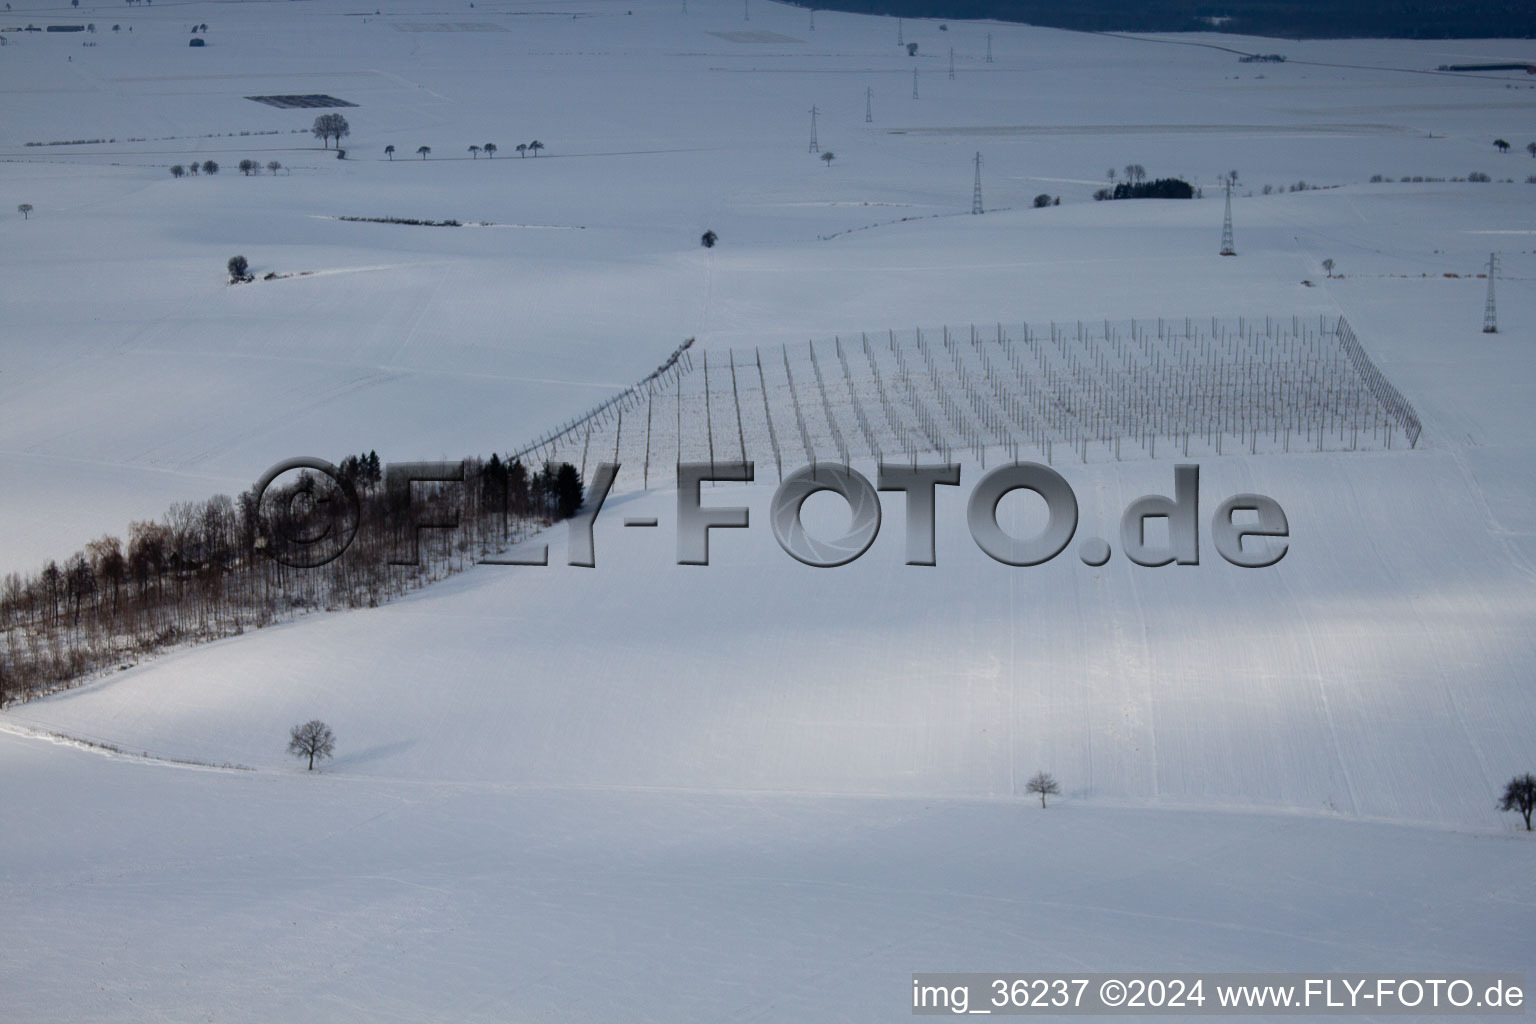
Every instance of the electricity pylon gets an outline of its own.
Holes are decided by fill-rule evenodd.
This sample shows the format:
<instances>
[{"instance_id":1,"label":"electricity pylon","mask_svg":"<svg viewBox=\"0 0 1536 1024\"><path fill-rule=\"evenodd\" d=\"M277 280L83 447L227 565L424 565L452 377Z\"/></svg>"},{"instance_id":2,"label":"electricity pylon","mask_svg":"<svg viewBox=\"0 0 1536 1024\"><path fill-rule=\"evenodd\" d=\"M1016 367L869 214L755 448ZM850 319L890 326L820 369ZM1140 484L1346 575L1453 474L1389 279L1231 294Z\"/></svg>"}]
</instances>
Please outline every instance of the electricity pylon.
<instances>
[{"instance_id":1,"label":"electricity pylon","mask_svg":"<svg viewBox=\"0 0 1536 1024\"><path fill-rule=\"evenodd\" d=\"M951 47L949 51L949 59L948 76L949 80L955 80L954 49Z\"/></svg>"},{"instance_id":2,"label":"electricity pylon","mask_svg":"<svg viewBox=\"0 0 1536 1024\"><path fill-rule=\"evenodd\" d=\"M866 104L865 123L872 123L872 87L866 87Z\"/></svg>"},{"instance_id":3,"label":"electricity pylon","mask_svg":"<svg viewBox=\"0 0 1536 1024\"><path fill-rule=\"evenodd\" d=\"M993 63L992 48L992 33L990 32L986 35L987 47L985 62L988 63Z\"/></svg>"},{"instance_id":4,"label":"electricity pylon","mask_svg":"<svg viewBox=\"0 0 1536 1024\"><path fill-rule=\"evenodd\" d=\"M811 128L809 148L808 152L813 153L818 153L819 149L817 131L817 123L818 109L815 105L810 109L811 119Z\"/></svg>"},{"instance_id":5,"label":"electricity pylon","mask_svg":"<svg viewBox=\"0 0 1536 1024\"><path fill-rule=\"evenodd\" d=\"M979 215L984 212L983 208L981 178L981 156L979 151L975 154L974 161L975 168L974 177L972 215Z\"/></svg>"},{"instance_id":6,"label":"electricity pylon","mask_svg":"<svg viewBox=\"0 0 1536 1024\"><path fill-rule=\"evenodd\" d=\"M913 89L912 98L915 100L919 98L918 85L918 71L915 67L913 70Z\"/></svg>"},{"instance_id":7,"label":"electricity pylon","mask_svg":"<svg viewBox=\"0 0 1536 1024\"><path fill-rule=\"evenodd\" d=\"M1234 244L1231 207L1231 183L1228 179L1226 186L1225 208L1222 241L1220 255L1225 256L1236 256Z\"/></svg>"},{"instance_id":8,"label":"electricity pylon","mask_svg":"<svg viewBox=\"0 0 1536 1024\"><path fill-rule=\"evenodd\" d=\"M1497 255L1491 252L1488 264L1488 287L1485 308L1483 333L1498 333L1495 299L1495 279L1497 271Z\"/></svg>"}]
</instances>

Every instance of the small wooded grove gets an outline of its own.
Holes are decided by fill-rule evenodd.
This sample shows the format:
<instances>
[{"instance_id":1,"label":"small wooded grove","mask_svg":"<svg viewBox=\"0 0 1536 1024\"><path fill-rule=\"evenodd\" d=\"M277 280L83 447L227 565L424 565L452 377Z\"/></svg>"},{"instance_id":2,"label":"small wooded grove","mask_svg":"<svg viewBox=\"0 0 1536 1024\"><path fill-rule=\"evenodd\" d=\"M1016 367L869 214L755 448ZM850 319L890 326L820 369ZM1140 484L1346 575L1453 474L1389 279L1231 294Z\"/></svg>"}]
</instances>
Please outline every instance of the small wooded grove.
<instances>
[{"instance_id":1,"label":"small wooded grove","mask_svg":"<svg viewBox=\"0 0 1536 1024\"><path fill-rule=\"evenodd\" d=\"M311 470L280 477L261 495L255 487L233 498L226 495L173 505L160 520L131 522L125 537L103 536L61 562L50 561L34 573L8 573L0 584L0 705L38 697L168 646L238 634L313 610L372 607L465 567L580 509L583 483L574 465L546 463L538 470L498 457L464 460L460 481L412 482L409 465L386 472L376 453L345 458L337 467L337 479L350 486L356 503L337 482ZM356 533L337 557L315 568L297 568L271 555L317 539L343 536ZM426 523L453 524L447 528L419 529Z\"/></svg>"},{"instance_id":2,"label":"small wooded grove","mask_svg":"<svg viewBox=\"0 0 1536 1024\"><path fill-rule=\"evenodd\" d=\"M1101 200L1147 198L1170 199L1187 199L1194 198L1196 191L1189 182L1176 178L1164 178L1150 181L1124 182L1115 185L1113 189L1102 189L1095 193L1094 199Z\"/></svg>"}]
</instances>

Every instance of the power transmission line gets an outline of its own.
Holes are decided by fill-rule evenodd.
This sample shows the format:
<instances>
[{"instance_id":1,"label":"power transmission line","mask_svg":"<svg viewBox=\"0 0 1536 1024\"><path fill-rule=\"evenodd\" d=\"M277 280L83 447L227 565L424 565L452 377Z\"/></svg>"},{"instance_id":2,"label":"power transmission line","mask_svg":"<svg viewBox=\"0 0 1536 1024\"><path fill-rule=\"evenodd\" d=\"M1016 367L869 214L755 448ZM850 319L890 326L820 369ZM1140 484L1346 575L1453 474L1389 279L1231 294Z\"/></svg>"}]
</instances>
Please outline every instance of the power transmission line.
<instances>
[{"instance_id":1,"label":"power transmission line","mask_svg":"<svg viewBox=\"0 0 1536 1024\"><path fill-rule=\"evenodd\" d=\"M974 175L972 215L979 215L984 212L982 197L981 172L982 159L979 150L975 155L974 160L975 170Z\"/></svg>"},{"instance_id":2,"label":"power transmission line","mask_svg":"<svg viewBox=\"0 0 1536 1024\"><path fill-rule=\"evenodd\" d=\"M1225 256L1236 256L1234 244L1231 205L1231 182L1229 178L1226 183L1225 209L1222 241L1220 255Z\"/></svg>"},{"instance_id":3,"label":"power transmission line","mask_svg":"<svg viewBox=\"0 0 1536 1024\"><path fill-rule=\"evenodd\" d=\"M1485 307L1483 333L1498 333L1495 297L1495 281L1497 270L1497 253L1490 253L1490 258L1488 262L1488 286Z\"/></svg>"}]
</instances>

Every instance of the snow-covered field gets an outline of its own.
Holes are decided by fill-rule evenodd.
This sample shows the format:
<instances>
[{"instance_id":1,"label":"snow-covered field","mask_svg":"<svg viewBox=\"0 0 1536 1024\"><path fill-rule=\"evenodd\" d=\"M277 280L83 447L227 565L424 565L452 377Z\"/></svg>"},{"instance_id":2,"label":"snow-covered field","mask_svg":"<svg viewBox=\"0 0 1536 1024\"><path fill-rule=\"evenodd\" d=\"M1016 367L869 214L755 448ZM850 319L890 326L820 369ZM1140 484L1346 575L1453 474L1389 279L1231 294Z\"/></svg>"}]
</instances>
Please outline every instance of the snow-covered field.
<instances>
[{"instance_id":1,"label":"snow-covered field","mask_svg":"<svg viewBox=\"0 0 1536 1024\"><path fill-rule=\"evenodd\" d=\"M978 464L939 494L937 568L905 567L901 496L887 494L880 540L855 564L816 571L778 549L766 515L776 479L704 488L705 504L750 506L751 529L713 533L709 568L676 565L674 481L621 482L596 524L597 568L566 566L564 527L552 531L550 567L480 567L377 610L323 615L159 658L0 716L0 1019L887 1020L906 1013L913 970L1527 970L1536 965L1528 839L1495 802L1510 775L1536 769L1536 409L1536 289L1536 163L1523 153L1536 96L1528 75L1421 75L1441 63L1528 58L1526 43L1111 38L1004 25L905 21L900 52L892 22L768 4L698 3L375 1L377 13L318 2L14 9L0 25L95 23L95 34L5 33L0 55L0 192L5 200L0 233L0 571L29 570L173 502L244 489L281 458L375 449L389 462L511 451L650 372L685 337L713 353L947 324L1342 314L1425 423L1417 448L1201 456L1202 564L1141 569L1119 552L1118 514L1137 495L1173 492L1173 459L1056 461L1082 506L1078 537L1110 538L1115 557L1095 570L1069 550L1044 567L1008 569L979 552L963 523ZM1290 518L1290 553L1269 570L1228 566L1206 536L1217 503L1244 490L1273 496ZM1206 187L1194 202L1090 202L1107 169L1134 162ZM272 108L245 96L322 92L351 102L345 162L306 134L317 110ZM288 726L313 716L336 728L338 757L312 776L283 752ZM1237 168L1237 259L1220 259L1216 174ZM1499 335L1480 332L1488 251L1500 251ZM1062 781L1062 800L1043 812L1022 786L1040 768ZM1285 65L1252 65L1193 41L1290 56ZM339 221L386 216L473 222L453 229ZM1461 178L1476 170L1510 182L1369 182L1371 175ZM970 217L973 154L980 150L987 215ZM1000 512L1023 535L1038 513L1017 495ZM248 256L257 282L226 286L224 260ZM218 160L220 174L173 180L169 164ZM835 531L838 510L818 496L806 506L812 525ZM807 152L813 104L831 165ZM242 157L288 169L244 178ZM659 530L625 530L630 515L658 517Z\"/></svg>"}]
</instances>

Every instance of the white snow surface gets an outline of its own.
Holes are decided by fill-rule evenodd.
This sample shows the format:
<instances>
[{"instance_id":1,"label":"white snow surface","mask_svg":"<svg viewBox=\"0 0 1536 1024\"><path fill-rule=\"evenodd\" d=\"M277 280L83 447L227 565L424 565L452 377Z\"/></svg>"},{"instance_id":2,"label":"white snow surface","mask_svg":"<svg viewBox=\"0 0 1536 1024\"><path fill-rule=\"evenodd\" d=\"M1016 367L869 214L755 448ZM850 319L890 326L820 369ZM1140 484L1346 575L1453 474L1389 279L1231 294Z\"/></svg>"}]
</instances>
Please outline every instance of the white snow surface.
<instances>
[{"instance_id":1,"label":"white snow surface","mask_svg":"<svg viewBox=\"0 0 1536 1024\"><path fill-rule=\"evenodd\" d=\"M1056 462L1082 505L1078 536L1110 539L1112 561L1007 568L978 551L963 523L978 464L939 494L937 567L903 565L901 496L886 495L880 540L851 566L812 570L780 551L767 524L775 477L704 488L704 504L749 506L751 528L712 534L710 567L676 565L673 479L614 493L597 521L597 568L566 566L564 526L551 530L549 567L478 567L379 609L323 615L158 657L0 718L0 1019L887 1020L906 1013L913 970L1530 970L1531 848L1495 803L1506 779L1534 767L1536 637L1535 187L1524 147L1534 95L1527 75L1421 75L1441 63L1527 58L1525 43L1113 38L1001 24L904 22L917 59L897 50L893 22L768 4L703 3L374 0L378 14L334 2L27 7L0 24L95 23L95 34L11 33L0 55L0 309L0 571L28 570L178 501L240 491L281 458L369 450L395 462L509 451L641 377L687 336L720 351L922 326L1187 316L1346 315L1368 352L1424 419L1417 449L1222 456L1201 461L1201 565L1140 568L1119 552L1119 512L1140 494L1172 492L1173 460ZM1276 567L1245 571L1220 560L1207 536L1215 505L1239 491L1271 495L1289 516L1290 551ZM1205 185L1200 201L1092 203L1106 168L1134 162ZM318 110L277 110L244 96L323 92L355 103L343 162L304 133ZM337 730L337 757L312 776L283 753L289 726L315 716ZM1220 259L1215 174L1238 168L1237 259ZM1483 261L1501 251L1500 334L1482 334ZM439 228L344 222L337 216L455 218L488 226ZM258 273L312 274L228 287L223 261L239 251ZM1062 799L1043 812L1022 786L1040 768L1062 781ZM1475 170L1514 182L1368 183L1371 174L1462 177ZM970 217L971 157L980 149L988 214ZM1233 53L1190 42L1290 55L1284 65L1240 65ZM1000 513L1022 535L1038 511L1015 495ZM217 159L219 175L172 180L168 165ZM808 521L835 532L838 510L815 498ZM813 103L820 136L830 167L806 151ZM241 177L244 156L292 170ZM1301 179L1337 189L1261 195ZM658 530L624 529L628 515L657 516Z\"/></svg>"}]
</instances>

